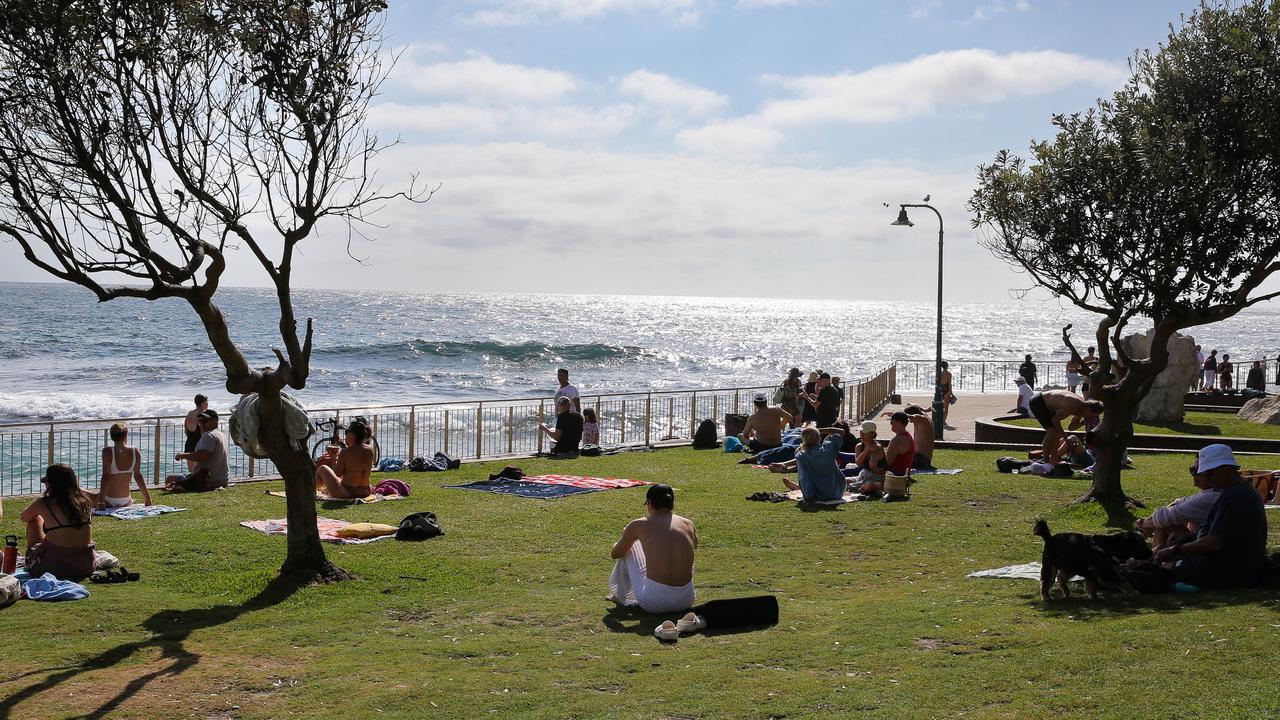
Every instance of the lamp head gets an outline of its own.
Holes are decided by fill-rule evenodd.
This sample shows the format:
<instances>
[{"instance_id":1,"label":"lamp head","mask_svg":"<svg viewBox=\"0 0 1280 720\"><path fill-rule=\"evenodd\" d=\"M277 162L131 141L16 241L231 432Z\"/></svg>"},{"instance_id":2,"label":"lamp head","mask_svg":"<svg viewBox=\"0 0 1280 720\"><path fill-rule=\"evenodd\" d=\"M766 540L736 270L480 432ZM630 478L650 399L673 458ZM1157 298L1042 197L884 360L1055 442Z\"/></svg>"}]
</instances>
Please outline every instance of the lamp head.
<instances>
[{"instance_id":1,"label":"lamp head","mask_svg":"<svg viewBox=\"0 0 1280 720\"><path fill-rule=\"evenodd\" d=\"M900 226L913 227L914 223L909 220L905 207L901 207L898 217L895 221L891 223L891 226Z\"/></svg>"}]
</instances>

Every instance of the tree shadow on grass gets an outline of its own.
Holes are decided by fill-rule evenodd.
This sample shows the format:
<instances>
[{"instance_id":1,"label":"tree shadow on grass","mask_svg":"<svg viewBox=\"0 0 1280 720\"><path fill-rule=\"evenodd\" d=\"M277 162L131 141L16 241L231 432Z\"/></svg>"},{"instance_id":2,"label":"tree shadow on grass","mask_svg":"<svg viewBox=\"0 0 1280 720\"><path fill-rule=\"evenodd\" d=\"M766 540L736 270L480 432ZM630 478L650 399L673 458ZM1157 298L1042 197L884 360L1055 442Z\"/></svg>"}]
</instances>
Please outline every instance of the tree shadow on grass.
<instances>
[{"instance_id":1,"label":"tree shadow on grass","mask_svg":"<svg viewBox=\"0 0 1280 720\"><path fill-rule=\"evenodd\" d=\"M1027 603L1030 607L1048 616L1084 621L1102 620L1120 616L1126 616L1156 612L1170 614L1190 610L1199 610L1248 605L1259 605L1266 601L1274 601L1273 592L1263 589L1228 591L1205 591L1197 593L1131 594L1101 593L1099 600L1091 600L1077 584L1070 598L1062 598L1056 591L1052 599L1046 603L1036 597Z\"/></svg>"},{"instance_id":2,"label":"tree shadow on grass","mask_svg":"<svg viewBox=\"0 0 1280 720\"><path fill-rule=\"evenodd\" d=\"M160 649L162 658L171 661L167 666L134 679L96 709L76 717L89 719L109 717L123 703L155 680L165 676L177 676L199 663L200 656L185 649L184 644L192 632L218 626L232 621L244 614L273 606L285 600L306 583L284 576L273 580L256 595L244 603L186 610L160 610L146 619L142 626L152 634L148 639L119 645L69 667L59 668L39 682L12 693L0 700L0 720L12 718L14 708L25 701L42 702L39 696L84 673L110 668L149 648Z\"/></svg>"}]
</instances>

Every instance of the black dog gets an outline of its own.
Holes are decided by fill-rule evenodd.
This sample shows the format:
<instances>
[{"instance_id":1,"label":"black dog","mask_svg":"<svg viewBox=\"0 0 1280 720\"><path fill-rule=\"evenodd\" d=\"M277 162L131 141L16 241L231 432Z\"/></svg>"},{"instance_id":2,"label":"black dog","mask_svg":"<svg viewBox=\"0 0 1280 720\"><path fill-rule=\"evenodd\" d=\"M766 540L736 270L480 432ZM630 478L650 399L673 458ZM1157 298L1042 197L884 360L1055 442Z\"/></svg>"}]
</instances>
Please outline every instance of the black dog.
<instances>
[{"instance_id":1,"label":"black dog","mask_svg":"<svg viewBox=\"0 0 1280 720\"><path fill-rule=\"evenodd\" d=\"M1111 590L1123 590L1126 584L1118 572L1119 564L1133 558L1143 559L1151 557L1151 551L1139 532L1120 532L1107 535L1086 535L1078 533L1064 533L1052 534L1045 520L1036 520L1034 533L1043 539L1045 544L1042 556L1041 598L1048 601L1050 588L1055 578L1065 597L1070 597L1067 580L1076 575L1083 577L1086 591L1091 599L1096 599L1099 587Z\"/></svg>"}]
</instances>

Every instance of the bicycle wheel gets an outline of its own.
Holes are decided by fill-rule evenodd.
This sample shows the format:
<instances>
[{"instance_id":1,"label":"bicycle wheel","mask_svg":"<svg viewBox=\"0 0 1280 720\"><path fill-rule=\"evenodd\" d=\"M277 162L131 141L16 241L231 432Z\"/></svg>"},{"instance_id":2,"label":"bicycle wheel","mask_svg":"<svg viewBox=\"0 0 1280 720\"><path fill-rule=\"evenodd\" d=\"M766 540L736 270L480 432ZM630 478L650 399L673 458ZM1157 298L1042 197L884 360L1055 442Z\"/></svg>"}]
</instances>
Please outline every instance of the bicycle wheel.
<instances>
[{"instance_id":1,"label":"bicycle wheel","mask_svg":"<svg viewBox=\"0 0 1280 720\"><path fill-rule=\"evenodd\" d=\"M376 469L381 459L380 447L376 437L371 435L369 438L373 452L373 467Z\"/></svg>"}]
</instances>

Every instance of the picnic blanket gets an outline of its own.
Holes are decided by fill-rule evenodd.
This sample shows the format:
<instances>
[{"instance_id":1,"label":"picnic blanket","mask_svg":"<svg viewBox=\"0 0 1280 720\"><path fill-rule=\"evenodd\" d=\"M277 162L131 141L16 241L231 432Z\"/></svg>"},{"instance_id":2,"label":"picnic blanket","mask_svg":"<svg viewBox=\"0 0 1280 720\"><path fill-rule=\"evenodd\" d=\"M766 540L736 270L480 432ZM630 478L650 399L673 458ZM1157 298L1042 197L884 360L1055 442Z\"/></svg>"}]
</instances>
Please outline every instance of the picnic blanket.
<instances>
[{"instance_id":1,"label":"picnic blanket","mask_svg":"<svg viewBox=\"0 0 1280 720\"><path fill-rule=\"evenodd\" d=\"M971 578L990 578L1009 579L1032 580L1039 581L1042 567L1039 561L1018 565L1013 565L994 569L974 571L967 575ZM1083 580L1081 576L1075 576L1070 579L1074 581Z\"/></svg>"},{"instance_id":2,"label":"picnic blanket","mask_svg":"<svg viewBox=\"0 0 1280 720\"><path fill-rule=\"evenodd\" d=\"M538 476L526 476L518 480L497 477L465 484L445 486L451 488L473 490L540 499L552 499L576 494L631 487L648 484L641 481L626 479L603 478L568 475L540 475Z\"/></svg>"},{"instance_id":3,"label":"picnic blanket","mask_svg":"<svg viewBox=\"0 0 1280 720\"><path fill-rule=\"evenodd\" d=\"M963 473L963 468L943 469L936 468L931 470L912 470L910 474L913 476L922 475L957 475Z\"/></svg>"},{"instance_id":4,"label":"picnic blanket","mask_svg":"<svg viewBox=\"0 0 1280 720\"><path fill-rule=\"evenodd\" d=\"M366 544L395 537L390 535L366 539L346 538L337 535L337 531L352 523L318 516L317 521L321 541L347 545ZM270 519L268 520L250 520L239 522L240 525L256 531L271 535L287 535L287 519Z\"/></svg>"},{"instance_id":5,"label":"picnic blanket","mask_svg":"<svg viewBox=\"0 0 1280 720\"><path fill-rule=\"evenodd\" d=\"M95 509L92 513L96 516L109 516L124 520L136 520L154 517L164 514L186 511L186 508L179 508L166 505L157 505L147 506L134 504L118 508Z\"/></svg>"},{"instance_id":6,"label":"picnic blanket","mask_svg":"<svg viewBox=\"0 0 1280 720\"><path fill-rule=\"evenodd\" d=\"M392 501L405 499L404 497L396 494L388 495L380 495L375 493L363 498L335 498L317 492L315 498L317 502L333 502L353 504L368 504L387 500ZM287 497L286 491L265 491L265 494L277 497Z\"/></svg>"}]
</instances>

